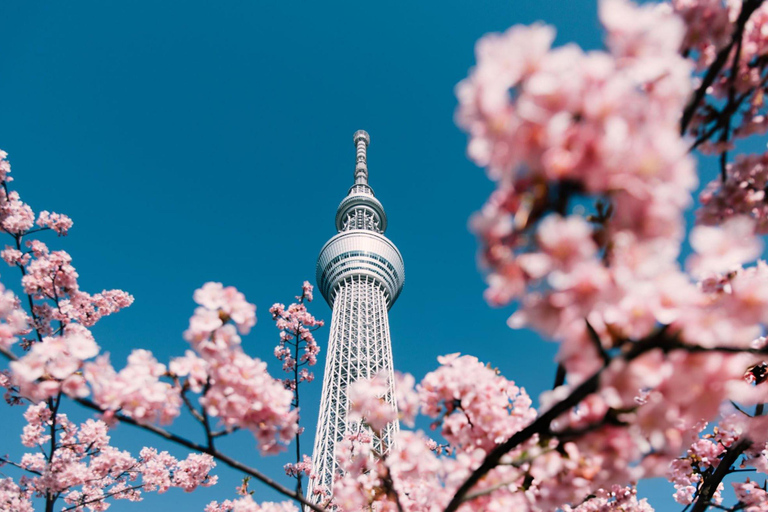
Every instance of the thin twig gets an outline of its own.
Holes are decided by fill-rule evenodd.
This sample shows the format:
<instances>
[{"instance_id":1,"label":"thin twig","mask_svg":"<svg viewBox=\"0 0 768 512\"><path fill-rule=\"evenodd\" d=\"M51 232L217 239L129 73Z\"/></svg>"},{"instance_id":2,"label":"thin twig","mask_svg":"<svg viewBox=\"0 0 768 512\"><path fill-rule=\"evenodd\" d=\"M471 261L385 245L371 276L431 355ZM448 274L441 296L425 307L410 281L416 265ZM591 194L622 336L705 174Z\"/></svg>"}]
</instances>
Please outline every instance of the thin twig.
<instances>
[{"instance_id":1,"label":"thin twig","mask_svg":"<svg viewBox=\"0 0 768 512\"><path fill-rule=\"evenodd\" d=\"M24 467L19 464L7 459L3 457L0 457L0 466L4 464L7 464L18 468L29 472L38 475L43 475L40 472Z\"/></svg>"},{"instance_id":2,"label":"thin twig","mask_svg":"<svg viewBox=\"0 0 768 512\"><path fill-rule=\"evenodd\" d=\"M80 508L89 504L102 501L108 498L116 495L123 494L136 490L143 488L146 484L142 484L112 492L102 496L96 497L90 500L80 502L76 505L72 506L68 508L62 509L62 512L66 512Z\"/></svg>"}]
</instances>

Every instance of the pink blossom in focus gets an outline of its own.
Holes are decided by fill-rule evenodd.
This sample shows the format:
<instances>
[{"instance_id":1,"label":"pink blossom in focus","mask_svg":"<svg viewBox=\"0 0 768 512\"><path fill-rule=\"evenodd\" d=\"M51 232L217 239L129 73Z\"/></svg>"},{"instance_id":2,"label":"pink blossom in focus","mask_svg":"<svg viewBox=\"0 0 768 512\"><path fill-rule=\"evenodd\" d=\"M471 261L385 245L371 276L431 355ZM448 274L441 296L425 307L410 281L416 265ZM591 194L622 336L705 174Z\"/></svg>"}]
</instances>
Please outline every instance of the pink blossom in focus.
<instances>
[{"instance_id":1,"label":"pink blossom in focus","mask_svg":"<svg viewBox=\"0 0 768 512\"><path fill-rule=\"evenodd\" d=\"M73 221L68 216L61 214L48 212L44 210L39 213L36 224L41 227L45 227L51 229L61 236L67 235L68 230L72 227Z\"/></svg>"},{"instance_id":2,"label":"pink blossom in focus","mask_svg":"<svg viewBox=\"0 0 768 512\"><path fill-rule=\"evenodd\" d=\"M225 288L219 283L208 283L194 293L199 306L190 320L190 325L184 336L200 359L191 359L189 353L185 360L175 360L174 370L184 373L188 371L192 386L199 388L203 381L202 371L204 366L207 372L206 393L199 399L208 414L220 420L227 429L239 427L251 430L258 442L261 453L275 453L294 438L298 429L298 411L291 408L293 393L285 388L280 381L270 376L265 363L249 356L243 350L238 332L245 334L255 323L255 306L246 302L244 296L232 287ZM236 324L223 323L230 320Z\"/></svg>"}]
</instances>

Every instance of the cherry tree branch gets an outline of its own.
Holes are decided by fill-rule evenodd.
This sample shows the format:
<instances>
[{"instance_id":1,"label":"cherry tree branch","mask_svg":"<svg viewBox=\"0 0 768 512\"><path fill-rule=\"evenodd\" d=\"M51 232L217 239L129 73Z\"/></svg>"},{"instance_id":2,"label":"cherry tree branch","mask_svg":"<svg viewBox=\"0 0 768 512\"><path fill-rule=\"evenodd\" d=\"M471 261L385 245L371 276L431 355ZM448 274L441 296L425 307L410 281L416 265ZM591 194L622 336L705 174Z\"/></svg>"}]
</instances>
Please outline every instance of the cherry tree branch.
<instances>
[{"instance_id":1,"label":"cherry tree branch","mask_svg":"<svg viewBox=\"0 0 768 512\"><path fill-rule=\"evenodd\" d=\"M205 423L205 418L201 414L194 406L191 402L186 394L187 389L185 385L183 385L177 377L173 375L173 380L176 385L180 390L180 395L184 403L191 414L197 421L204 425Z\"/></svg>"},{"instance_id":2,"label":"cherry tree branch","mask_svg":"<svg viewBox=\"0 0 768 512\"><path fill-rule=\"evenodd\" d=\"M293 346L294 350L293 359L294 357L294 366L293 370L294 376L294 407L299 408L300 399L299 388L299 346L301 341L300 334L300 329L298 328L293 332L294 340ZM296 446L295 452L297 465L301 463L301 452L300 443L301 427L297 431L295 436ZM303 495L302 484L302 476L301 471L297 471L296 476L296 493L302 495Z\"/></svg>"},{"instance_id":3,"label":"cherry tree branch","mask_svg":"<svg viewBox=\"0 0 768 512\"><path fill-rule=\"evenodd\" d=\"M550 432L550 425L552 421L575 406L588 396L598 390L601 374L609 364L605 363L603 367L579 385L564 399L554 405L526 427L518 432L489 452L481 464L465 481L457 490L444 512L455 512L463 502L467 501L471 490L486 474L499 465L503 456L537 434L546 434ZM660 349L667 353L676 350L683 350L691 352L716 352L765 354L766 348L758 349L731 347L703 347L681 343L663 327L653 334L646 338L633 343L625 353L615 358L630 362L641 355L654 349Z\"/></svg>"},{"instance_id":4,"label":"cherry tree branch","mask_svg":"<svg viewBox=\"0 0 768 512\"><path fill-rule=\"evenodd\" d=\"M21 466L21 465L3 457L0 457L0 466L4 464L7 464L31 473L38 475L42 475L43 474L35 470L29 469L25 467Z\"/></svg>"},{"instance_id":5,"label":"cherry tree branch","mask_svg":"<svg viewBox=\"0 0 768 512\"><path fill-rule=\"evenodd\" d=\"M157 426L139 422L134 419L116 411L113 418L149 432L169 441L193 450L211 455L217 460L258 480L282 494L297 501L316 512L326 512L326 509L311 502L302 495L292 491L253 467L248 466L234 459L212 447L199 444ZM108 412L89 399L83 398L69 397L74 401L87 408L100 413ZM17 356L7 348L0 346L0 354L12 361L18 360Z\"/></svg>"},{"instance_id":6,"label":"cherry tree branch","mask_svg":"<svg viewBox=\"0 0 768 512\"><path fill-rule=\"evenodd\" d=\"M551 422L566 411L575 406L590 394L597 391L602 370L596 373L573 390L569 396L554 405L526 427L518 432L488 453L481 465L469 476L456 492L444 512L455 512L463 502L467 501L467 496L478 481L499 464L504 455L535 435L549 430Z\"/></svg>"},{"instance_id":7,"label":"cherry tree branch","mask_svg":"<svg viewBox=\"0 0 768 512\"><path fill-rule=\"evenodd\" d=\"M66 512L80 508L89 504L99 502L104 500L107 498L121 494L125 494L135 490L141 489L146 485L144 484L138 485L117 491L112 492L102 496L96 497L92 499L86 501L80 502L76 505L72 506L68 508L62 509L62 512Z\"/></svg>"},{"instance_id":8,"label":"cherry tree branch","mask_svg":"<svg viewBox=\"0 0 768 512\"><path fill-rule=\"evenodd\" d=\"M711 501L719 485L723 479L730 471L732 465L745 450L749 448L752 443L748 438L742 438L726 450L725 454L712 474L706 477L702 483L697 497L690 512L703 512L712 504Z\"/></svg>"},{"instance_id":9,"label":"cherry tree branch","mask_svg":"<svg viewBox=\"0 0 768 512\"><path fill-rule=\"evenodd\" d=\"M735 23L736 28L730 41L726 46L719 51L714 62L708 69L701 83L695 92L691 100L685 108L682 114L680 132L684 136L690 124L697 109L705 97L708 89L714 82L718 75L726 64L733 48L742 39L744 30L746 23L750 17L762 4L764 0L747 0L743 4L738 18Z\"/></svg>"}]
</instances>

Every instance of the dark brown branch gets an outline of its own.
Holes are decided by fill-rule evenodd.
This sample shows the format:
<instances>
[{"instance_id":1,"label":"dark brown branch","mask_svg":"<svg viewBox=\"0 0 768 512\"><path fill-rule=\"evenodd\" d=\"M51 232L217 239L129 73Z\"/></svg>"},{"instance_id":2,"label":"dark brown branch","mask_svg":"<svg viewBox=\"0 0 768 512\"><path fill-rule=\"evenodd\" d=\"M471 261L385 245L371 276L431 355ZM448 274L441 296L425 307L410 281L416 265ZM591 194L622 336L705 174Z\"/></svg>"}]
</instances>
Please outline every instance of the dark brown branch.
<instances>
[{"instance_id":1,"label":"dark brown branch","mask_svg":"<svg viewBox=\"0 0 768 512\"><path fill-rule=\"evenodd\" d=\"M593 344L597 353L598 353L601 358L604 365L607 365L610 361L610 356L604 348L601 340L597 332L587 319L585 321L589 337Z\"/></svg>"},{"instance_id":2,"label":"dark brown branch","mask_svg":"<svg viewBox=\"0 0 768 512\"><path fill-rule=\"evenodd\" d=\"M386 459L382 460L386 470L386 474L384 475L383 482L384 491L385 491L387 495L394 497L396 505L398 512L404 512L404 508L401 502L399 494L395 488L390 469L386 463Z\"/></svg>"},{"instance_id":3,"label":"dark brown branch","mask_svg":"<svg viewBox=\"0 0 768 512\"><path fill-rule=\"evenodd\" d=\"M118 495L122 494L126 494L132 491L144 488L146 484L142 484L112 492L102 496L91 499L86 501L78 502L77 505L62 509L62 512L66 512L77 509L81 507L86 506L90 504L103 501L107 498Z\"/></svg>"},{"instance_id":4,"label":"dark brown branch","mask_svg":"<svg viewBox=\"0 0 768 512\"><path fill-rule=\"evenodd\" d=\"M715 60L707 71L699 87L695 92L693 97L684 110L682 115L680 133L684 136L693 118L694 114L706 95L708 89L713 83L726 64L735 44L742 40L745 25L752 14L763 2L763 0L747 0L742 6L740 14L735 23L736 27L732 37L728 45L721 49L718 53ZM734 63L735 67L739 63Z\"/></svg>"},{"instance_id":5,"label":"dark brown branch","mask_svg":"<svg viewBox=\"0 0 768 512\"><path fill-rule=\"evenodd\" d=\"M464 501L469 492L481 478L498 465L504 455L532 437L536 434L548 431L553 420L576 405L589 395L597 390L601 370L581 384L565 399L555 405L540 416L532 423L489 452L482 464L475 470L459 488L444 512L455 512Z\"/></svg>"},{"instance_id":6,"label":"dark brown branch","mask_svg":"<svg viewBox=\"0 0 768 512\"><path fill-rule=\"evenodd\" d=\"M7 464L15 467L29 472L37 475L41 475L43 474L39 472L22 466L21 465L14 462L3 457L0 457L0 466Z\"/></svg>"},{"instance_id":7,"label":"dark brown branch","mask_svg":"<svg viewBox=\"0 0 768 512\"><path fill-rule=\"evenodd\" d=\"M444 512L454 512L465 501L466 497L479 480L499 464L503 456L535 435L549 432L552 421L575 406L592 393L598 390L600 378L605 366L573 390L570 395L550 408L529 425L489 452L481 464L458 489L446 508ZM630 361L651 350L659 348L666 352L684 346L668 334L666 328L661 328L658 332L633 344L629 350L620 357L626 361Z\"/></svg>"},{"instance_id":8,"label":"dark brown branch","mask_svg":"<svg viewBox=\"0 0 768 512\"><path fill-rule=\"evenodd\" d=\"M566 373L565 366L560 362L557 367L555 379L553 389L557 388L565 383Z\"/></svg>"},{"instance_id":9,"label":"dark brown branch","mask_svg":"<svg viewBox=\"0 0 768 512\"><path fill-rule=\"evenodd\" d=\"M190 401L186 394L186 387L182 385L177 376L173 376L173 380L176 385L180 390L180 395L184 403L189 411L196 420L202 424L205 424L205 419L200 413L193 405Z\"/></svg>"},{"instance_id":10,"label":"dark brown branch","mask_svg":"<svg viewBox=\"0 0 768 512\"><path fill-rule=\"evenodd\" d=\"M728 83L728 105L734 104L736 92L735 87L735 82L736 76L739 70L739 63L741 58L742 48L743 34L738 38ZM726 148L721 148L720 163L720 174L721 180L724 184L727 179L727 168L728 152ZM732 117L734 112L730 111L726 116L724 129L721 134L720 142L726 145L730 137Z\"/></svg>"},{"instance_id":11,"label":"dark brown branch","mask_svg":"<svg viewBox=\"0 0 768 512\"><path fill-rule=\"evenodd\" d=\"M702 483L693 506L690 512L704 512L711 504L711 500L719 485L723 479L730 471L732 465L738 458L752 443L749 439L743 438L727 449L716 470L710 475L706 477Z\"/></svg>"}]
</instances>

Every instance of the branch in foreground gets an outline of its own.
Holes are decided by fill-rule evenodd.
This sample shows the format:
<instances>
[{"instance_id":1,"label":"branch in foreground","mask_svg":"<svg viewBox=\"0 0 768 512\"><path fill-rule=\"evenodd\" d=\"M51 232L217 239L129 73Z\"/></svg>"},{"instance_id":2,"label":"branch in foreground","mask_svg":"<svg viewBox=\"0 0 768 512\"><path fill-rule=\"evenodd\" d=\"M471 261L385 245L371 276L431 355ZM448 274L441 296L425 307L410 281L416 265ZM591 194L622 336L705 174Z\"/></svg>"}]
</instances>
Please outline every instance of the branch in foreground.
<instances>
[{"instance_id":1,"label":"branch in foreground","mask_svg":"<svg viewBox=\"0 0 768 512\"><path fill-rule=\"evenodd\" d=\"M297 501L317 512L326 512L325 509L309 501L303 496L288 489L259 471L236 460L214 449L195 443L154 425L140 423L133 419L117 412L114 417L123 423L127 423L146 430L166 439L191 449L208 454L227 465L257 479L280 493ZM72 399L78 403L86 407L99 412L105 412L102 408L92 401L85 399Z\"/></svg>"},{"instance_id":2,"label":"branch in foreground","mask_svg":"<svg viewBox=\"0 0 768 512\"><path fill-rule=\"evenodd\" d=\"M118 412L113 417L121 422L126 423L150 432L167 440L193 450L208 454L223 463L248 475L253 477L284 495L297 501L316 512L326 512L326 509L311 502L301 495L296 493L285 487L256 469L246 465L214 449L191 441L154 425L137 422L136 420ZM100 413L108 412L89 399L69 397L74 401L85 407ZM6 348L0 346L0 353L10 360L14 361L19 358Z\"/></svg>"},{"instance_id":3,"label":"branch in foreground","mask_svg":"<svg viewBox=\"0 0 768 512\"><path fill-rule=\"evenodd\" d=\"M549 432L551 422L576 405L589 395L597 391L599 387L600 377L607 364L588 379L575 388L569 396L554 405L540 416L532 423L489 452L483 462L467 479L458 489L446 508L444 512L455 512L461 504L469 499L470 492L473 488L484 476L498 465L504 455L537 434L545 434ZM638 341L625 354L616 357L628 362L653 349L660 349L667 353L676 350L683 350L691 352L706 352L747 353L764 354L767 349L742 349L735 347L718 347L708 348L680 343L671 335L667 333L667 328L663 327L656 333L645 339Z\"/></svg>"},{"instance_id":4,"label":"branch in foreground","mask_svg":"<svg viewBox=\"0 0 768 512\"><path fill-rule=\"evenodd\" d=\"M707 71L700 85L695 92L693 97L682 114L680 132L684 136L692 120L696 110L706 95L708 89L714 82L720 72L726 64L735 44L741 41L746 23L751 16L762 4L764 0L749 0L743 4L738 18L735 23L736 27L730 42L718 52L715 60Z\"/></svg>"},{"instance_id":5,"label":"branch in foreground","mask_svg":"<svg viewBox=\"0 0 768 512\"><path fill-rule=\"evenodd\" d=\"M516 433L506 441L491 451L482 463L467 479L458 489L446 508L444 512L454 512L465 500L469 492L481 478L498 465L504 455L532 437L538 433L547 432L552 421L576 405L589 395L598 389L599 379L602 369L580 385L566 398L552 407L524 429Z\"/></svg>"}]
</instances>

